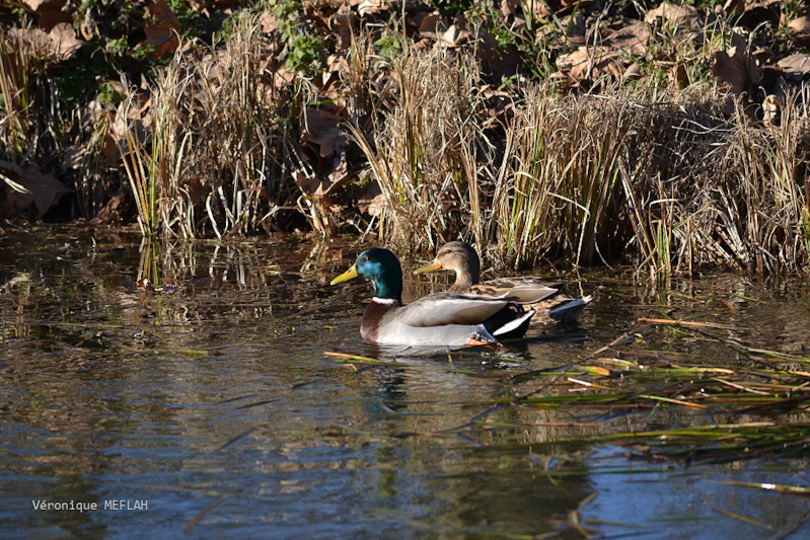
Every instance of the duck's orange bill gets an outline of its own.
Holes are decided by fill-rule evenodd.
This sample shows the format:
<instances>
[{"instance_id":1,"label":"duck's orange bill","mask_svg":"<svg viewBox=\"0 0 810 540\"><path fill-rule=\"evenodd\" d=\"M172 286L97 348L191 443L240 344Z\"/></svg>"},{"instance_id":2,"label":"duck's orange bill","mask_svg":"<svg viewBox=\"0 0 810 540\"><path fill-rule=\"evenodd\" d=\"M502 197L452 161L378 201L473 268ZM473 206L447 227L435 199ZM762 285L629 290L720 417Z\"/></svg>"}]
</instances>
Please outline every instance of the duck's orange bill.
<instances>
[{"instance_id":1,"label":"duck's orange bill","mask_svg":"<svg viewBox=\"0 0 810 540\"><path fill-rule=\"evenodd\" d=\"M417 274L432 272L443 269L441 264L434 260L434 261L428 264L417 269L412 273Z\"/></svg>"},{"instance_id":2,"label":"duck's orange bill","mask_svg":"<svg viewBox=\"0 0 810 540\"><path fill-rule=\"evenodd\" d=\"M352 265L349 269L342 274L333 279L330 283L330 285L333 285L347 281L357 277L358 275L356 269L356 265Z\"/></svg>"}]
</instances>

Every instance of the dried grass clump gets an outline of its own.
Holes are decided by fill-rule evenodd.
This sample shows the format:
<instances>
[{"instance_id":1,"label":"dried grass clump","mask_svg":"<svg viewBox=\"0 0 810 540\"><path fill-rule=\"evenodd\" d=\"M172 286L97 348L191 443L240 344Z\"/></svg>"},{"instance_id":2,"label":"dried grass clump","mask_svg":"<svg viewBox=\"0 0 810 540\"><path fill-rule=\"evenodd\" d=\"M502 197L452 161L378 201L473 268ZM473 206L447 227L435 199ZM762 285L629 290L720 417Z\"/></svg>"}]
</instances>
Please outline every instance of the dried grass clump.
<instances>
[{"instance_id":1,"label":"dried grass clump","mask_svg":"<svg viewBox=\"0 0 810 540\"><path fill-rule=\"evenodd\" d=\"M0 157L16 160L32 160L53 149L53 143L45 136L48 131L59 130L61 120L54 88L46 73L48 66L61 58L60 54L47 39L46 35L40 29L24 28L5 28L0 26Z\"/></svg>"},{"instance_id":2,"label":"dried grass clump","mask_svg":"<svg viewBox=\"0 0 810 540\"><path fill-rule=\"evenodd\" d=\"M710 201L706 200L705 184L712 176L711 157L716 154L718 140L727 128L726 122L706 108L690 100L660 99L641 93L636 96L635 136L629 141L629 159L621 165L620 177L626 202L621 209L621 216L629 222L632 232L623 248L625 258L636 259L639 274L648 274L651 281L667 278L677 271L693 272L698 265L716 256L704 258L705 253L695 252L696 236L700 230L711 231L714 227ZM716 97L710 94L705 96L705 103L711 104Z\"/></svg>"},{"instance_id":3,"label":"dried grass clump","mask_svg":"<svg viewBox=\"0 0 810 540\"><path fill-rule=\"evenodd\" d=\"M602 89L599 95L560 94L549 83L526 87L521 101L509 108L510 121L501 130L485 129L473 79L442 52L410 52L396 69L398 103L385 115L375 147L358 137L386 203L378 230L385 241L423 248L459 235L475 242L490 262L514 268L565 260L581 266L635 260L640 274L661 281L676 273L692 274L707 266L761 272L806 269L810 260L810 211L806 174L810 143L806 96L794 96L781 105L778 125L755 122L741 107L730 117L719 112L727 97L707 91L702 102L680 100L637 87L619 86Z\"/></svg>"},{"instance_id":4,"label":"dried grass clump","mask_svg":"<svg viewBox=\"0 0 810 540\"><path fill-rule=\"evenodd\" d=\"M494 198L496 234L490 236L498 254L511 267L559 256L578 264L636 260L639 271L653 281L665 279L677 272L692 274L705 267L762 272L806 270L810 261L810 209L806 176L810 142L806 96L793 96L783 104L779 126L755 122L741 107L729 118L691 101L665 101L638 90L616 89L597 96L559 96L549 92L530 94L508 131L507 166ZM724 95L708 95L705 103L721 105Z\"/></svg>"},{"instance_id":5,"label":"dried grass clump","mask_svg":"<svg viewBox=\"0 0 810 540\"><path fill-rule=\"evenodd\" d=\"M506 142L503 161L499 168L492 203L493 212L488 237L495 246L496 257L509 266L518 267L567 255L577 264L592 264L610 258L627 235L627 223L619 219L624 202L621 180L622 168L630 162L631 141L637 136L639 119L643 116L623 90L602 97L569 95L561 96L546 84L529 89L523 104L516 108L514 119L506 130Z\"/></svg>"},{"instance_id":6,"label":"dried grass clump","mask_svg":"<svg viewBox=\"0 0 810 540\"><path fill-rule=\"evenodd\" d=\"M275 121L279 100L263 56L264 44L254 17L245 14L234 24L232 36L223 50L212 49L203 57L177 55L171 67L159 74L151 91L151 121L146 139L139 138L136 123L130 123L123 152L128 175L137 199L140 223L146 233L160 232L172 236L194 237L209 228L218 236L255 230L281 205L288 202L289 193L269 180L278 177L275 157L279 138ZM265 192L273 202L270 206L264 205L262 197Z\"/></svg>"},{"instance_id":7,"label":"dried grass clump","mask_svg":"<svg viewBox=\"0 0 810 540\"><path fill-rule=\"evenodd\" d=\"M632 234L631 218L627 214L625 190L637 183L623 184L624 176L638 174L636 160L641 146L653 147L653 108L639 106L634 90L618 88L601 96L560 95L550 83L527 88L520 103L509 108L510 121L500 129L484 129L483 99L478 99L474 80L443 52L412 52L403 58L396 72L398 102L384 118L375 148L358 136L386 202L379 230L385 241L424 247L459 236L476 241L494 262L514 268L569 256L576 264L592 264L616 259Z\"/></svg>"},{"instance_id":8,"label":"dried grass clump","mask_svg":"<svg viewBox=\"0 0 810 540\"><path fill-rule=\"evenodd\" d=\"M24 148L28 143L30 124L28 117L33 98L30 92L29 78L33 76L32 57L24 51L25 42L12 33L0 27L0 98L2 98L2 117L0 117L0 139L5 147L1 150L3 155L11 155L22 152Z\"/></svg>"},{"instance_id":9,"label":"dried grass clump","mask_svg":"<svg viewBox=\"0 0 810 540\"><path fill-rule=\"evenodd\" d=\"M810 188L807 177L810 154L810 117L808 113L808 97L806 89L802 94L795 94L789 97L781 110L781 118L778 126L756 124L739 106L725 142L726 151L716 162L714 181L706 184L705 191L714 194L713 210L717 217L716 244L727 254L725 262L729 266L759 273L784 270L807 270L810 259Z\"/></svg>"},{"instance_id":10,"label":"dried grass clump","mask_svg":"<svg viewBox=\"0 0 810 540\"><path fill-rule=\"evenodd\" d=\"M373 128L377 138L372 142L357 129L353 130L354 137L366 156L374 178L381 190L384 204L379 216L378 232L386 241L408 245L412 248L433 246L450 231L464 230L481 220L481 205L476 194L479 187L477 146L481 141L480 127L476 117L476 80L464 57L452 57L441 49L424 52L412 49L394 62L391 75L392 88L386 91L395 101Z\"/></svg>"},{"instance_id":11,"label":"dried grass clump","mask_svg":"<svg viewBox=\"0 0 810 540\"><path fill-rule=\"evenodd\" d=\"M664 279L675 273L693 274L703 268L721 268L754 272L805 271L810 261L810 232L808 214L807 160L810 155L810 140L806 100L794 94L782 107L779 126L754 121L740 103L732 116L715 114L690 102L677 102L656 107L651 129L652 146L634 143L636 171L622 176L633 233L626 255L632 257L634 246L637 250L639 272L648 273L651 280ZM707 103L722 104L726 98L720 94L708 97Z\"/></svg>"}]
</instances>

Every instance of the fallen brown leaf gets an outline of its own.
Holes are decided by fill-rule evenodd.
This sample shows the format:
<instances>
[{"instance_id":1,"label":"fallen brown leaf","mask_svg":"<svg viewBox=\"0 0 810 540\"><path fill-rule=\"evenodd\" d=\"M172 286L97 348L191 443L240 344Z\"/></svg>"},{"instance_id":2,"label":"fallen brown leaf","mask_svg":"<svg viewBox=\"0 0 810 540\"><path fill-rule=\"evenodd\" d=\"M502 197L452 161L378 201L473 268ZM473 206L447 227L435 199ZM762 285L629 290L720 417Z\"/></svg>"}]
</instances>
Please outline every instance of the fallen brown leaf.
<instances>
[{"instance_id":1,"label":"fallen brown leaf","mask_svg":"<svg viewBox=\"0 0 810 540\"><path fill-rule=\"evenodd\" d=\"M273 73L273 84L277 90L286 90L292 84L295 79L296 75L295 71L282 66Z\"/></svg>"},{"instance_id":2,"label":"fallen brown leaf","mask_svg":"<svg viewBox=\"0 0 810 540\"><path fill-rule=\"evenodd\" d=\"M303 193L315 200L319 201L329 198L339 188L344 186L353 175L349 171L345 153L332 159L332 170L325 178L314 174L305 172L303 169L296 169L292 174L294 180Z\"/></svg>"},{"instance_id":3,"label":"fallen brown leaf","mask_svg":"<svg viewBox=\"0 0 810 540\"><path fill-rule=\"evenodd\" d=\"M451 48L456 48L467 42L469 34L461 25L453 24L440 36L439 41Z\"/></svg>"},{"instance_id":4,"label":"fallen brown leaf","mask_svg":"<svg viewBox=\"0 0 810 540\"><path fill-rule=\"evenodd\" d=\"M31 50L31 56L44 61L57 62L69 59L85 43L77 38L74 30L67 23L60 23L49 33L37 28L11 28L6 35L21 44L26 44L27 48Z\"/></svg>"},{"instance_id":5,"label":"fallen brown leaf","mask_svg":"<svg viewBox=\"0 0 810 540\"><path fill-rule=\"evenodd\" d=\"M584 81L596 81L605 77L622 78L626 68L624 63L616 52L606 47L588 47L584 46L569 54L561 57L557 61L557 67L575 83L580 83Z\"/></svg>"},{"instance_id":6,"label":"fallen brown leaf","mask_svg":"<svg viewBox=\"0 0 810 540\"><path fill-rule=\"evenodd\" d=\"M337 32L340 38L341 48L343 49L347 49L351 46L352 38L352 28L356 22L356 15L344 5L332 17L330 21L330 29Z\"/></svg>"},{"instance_id":7,"label":"fallen brown leaf","mask_svg":"<svg viewBox=\"0 0 810 540\"><path fill-rule=\"evenodd\" d=\"M512 17L516 16L519 11L521 2L518 0L501 0L500 7L501 13L505 18Z\"/></svg>"},{"instance_id":8,"label":"fallen brown leaf","mask_svg":"<svg viewBox=\"0 0 810 540\"><path fill-rule=\"evenodd\" d=\"M389 2L386 0L365 0L358 5L357 6L357 12L362 17L369 15L375 15L387 10L389 7Z\"/></svg>"},{"instance_id":9,"label":"fallen brown leaf","mask_svg":"<svg viewBox=\"0 0 810 540\"><path fill-rule=\"evenodd\" d=\"M259 16L259 20L258 21L263 32L268 34L274 32L278 28L279 20L275 15L272 10L263 10Z\"/></svg>"},{"instance_id":10,"label":"fallen brown leaf","mask_svg":"<svg viewBox=\"0 0 810 540\"><path fill-rule=\"evenodd\" d=\"M630 52L631 53L641 55L647 51L647 46L651 35L649 23L636 19L630 19L624 18L616 25L612 25L600 33L602 38L601 45Z\"/></svg>"},{"instance_id":11,"label":"fallen brown leaf","mask_svg":"<svg viewBox=\"0 0 810 540\"><path fill-rule=\"evenodd\" d=\"M0 215L5 217L14 216L24 211L33 203L36 208L38 218L40 218L66 194L72 191L68 188L53 175L42 173L37 167L32 167L25 170L10 162L0 161L0 185L5 186L6 200L0 208Z\"/></svg>"},{"instance_id":12,"label":"fallen brown leaf","mask_svg":"<svg viewBox=\"0 0 810 540\"><path fill-rule=\"evenodd\" d=\"M173 53L179 47L179 39L180 25L177 18L165 0L158 0L148 6L143 17L147 21L144 25L144 30L146 37L143 43L147 45L152 45L157 47L152 56L159 58L167 54Z\"/></svg>"},{"instance_id":13,"label":"fallen brown leaf","mask_svg":"<svg viewBox=\"0 0 810 540\"><path fill-rule=\"evenodd\" d=\"M378 216L382 211L385 206L385 198L377 181L373 180L369 185L365 192L357 201L357 206L360 211L368 214L371 216Z\"/></svg>"},{"instance_id":14,"label":"fallen brown leaf","mask_svg":"<svg viewBox=\"0 0 810 540\"><path fill-rule=\"evenodd\" d=\"M27 6L33 11L41 10L46 7L55 7L59 10L66 2L66 0L24 0L23 3Z\"/></svg>"},{"instance_id":15,"label":"fallen brown leaf","mask_svg":"<svg viewBox=\"0 0 810 540\"><path fill-rule=\"evenodd\" d=\"M68 0L24 0L24 2L31 10L35 12L38 18L38 24L41 29L47 32L60 23L72 23L72 16L70 10L64 8ZM7 4L10 2L3 2Z\"/></svg>"},{"instance_id":16,"label":"fallen brown leaf","mask_svg":"<svg viewBox=\"0 0 810 540\"><path fill-rule=\"evenodd\" d=\"M752 91L757 83L762 79L762 71L753 57L749 55L747 41L735 32L732 36L732 47L727 51L721 51L715 54L715 63L712 69L713 76L720 81L728 84L733 93L738 94Z\"/></svg>"},{"instance_id":17,"label":"fallen brown leaf","mask_svg":"<svg viewBox=\"0 0 810 540\"><path fill-rule=\"evenodd\" d=\"M54 48L54 52L57 58L64 60L72 57L75 53L85 42L77 38L76 33L71 24L63 22L55 25L48 34L49 39L52 43Z\"/></svg>"},{"instance_id":18,"label":"fallen brown leaf","mask_svg":"<svg viewBox=\"0 0 810 540\"><path fill-rule=\"evenodd\" d=\"M645 21L653 25L660 18L663 25L668 27L677 26L699 28L703 26L703 21L697 10L692 6L667 2L663 2L660 6L647 12L645 16Z\"/></svg>"},{"instance_id":19,"label":"fallen brown leaf","mask_svg":"<svg viewBox=\"0 0 810 540\"><path fill-rule=\"evenodd\" d=\"M671 79L676 83L679 88L683 89L689 85L689 78L687 73L686 68L683 64L679 63L671 70L670 75Z\"/></svg>"},{"instance_id":20,"label":"fallen brown leaf","mask_svg":"<svg viewBox=\"0 0 810 540\"><path fill-rule=\"evenodd\" d=\"M791 30L789 37L797 47L806 47L810 45L810 15L805 15L795 19L788 24L788 28Z\"/></svg>"},{"instance_id":21,"label":"fallen brown leaf","mask_svg":"<svg viewBox=\"0 0 810 540\"><path fill-rule=\"evenodd\" d=\"M346 140L343 131L339 126L340 122L344 121L343 117L335 113L326 110L310 107L305 110L302 121L302 137L305 142L317 146L319 155L324 158L333 156L345 147Z\"/></svg>"},{"instance_id":22,"label":"fallen brown leaf","mask_svg":"<svg viewBox=\"0 0 810 540\"><path fill-rule=\"evenodd\" d=\"M786 76L795 80L801 80L807 77L810 72L810 55L804 54L794 54L782 59L778 61L778 65L783 71Z\"/></svg>"},{"instance_id":23,"label":"fallen brown leaf","mask_svg":"<svg viewBox=\"0 0 810 540\"><path fill-rule=\"evenodd\" d=\"M421 18L418 29L420 36L429 38L435 41L440 39L441 35L448 30L447 24L442 19L441 15L437 12L428 14Z\"/></svg>"}]
</instances>

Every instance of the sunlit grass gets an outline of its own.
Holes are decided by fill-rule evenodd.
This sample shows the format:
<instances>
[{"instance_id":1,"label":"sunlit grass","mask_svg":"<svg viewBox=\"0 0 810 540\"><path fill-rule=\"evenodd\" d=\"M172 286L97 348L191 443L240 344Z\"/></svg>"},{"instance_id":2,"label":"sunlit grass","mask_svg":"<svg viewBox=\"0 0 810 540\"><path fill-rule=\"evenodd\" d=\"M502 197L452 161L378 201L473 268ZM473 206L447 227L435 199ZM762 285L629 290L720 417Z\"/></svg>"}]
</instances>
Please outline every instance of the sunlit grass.
<instances>
[{"instance_id":1,"label":"sunlit grass","mask_svg":"<svg viewBox=\"0 0 810 540\"><path fill-rule=\"evenodd\" d=\"M766 121L718 85L710 70L715 54L730 47L729 19L721 17L693 29L669 20L651 25L652 37L640 51L619 50L622 60L637 62L644 77L562 82L554 62L571 51L572 20L527 18L525 28L512 28L483 8L469 8L470 32L478 25L523 55L524 72L492 82L482 70L477 38L451 48L416 44L399 18L377 23L349 22L339 40L287 13L289 28L279 32L263 28L258 9L234 15L218 43L187 42L144 81L126 81L125 107L118 107L117 81L104 81L92 92L94 110L75 118L76 141L58 141L58 97L47 85L47 73L24 41L0 32L3 68L0 72L0 137L8 155L21 163L43 153L43 146L74 147L75 187L82 210L93 215L111 194L134 201L144 236L221 237L305 226L325 236L351 229L409 251L432 251L441 242L459 238L474 242L488 265L513 269L550 265L583 266L633 262L639 277L663 283L677 275L718 268L761 273L806 271L810 264L810 189L806 178L810 144L806 90L785 91L778 99L778 121ZM353 135L345 150L345 175L314 148L306 148L306 111L327 105L340 112L332 129ZM359 199L371 181L379 185L382 201L374 216L363 215ZM296 172L329 186L338 171L341 185L326 196L296 185ZM346 68L328 68L314 46L341 43L332 56ZM114 137L123 155L102 155ZM596 40L601 26L588 23L585 38ZM575 4L571 10L589 16L589 6ZM619 22L608 7L605 23ZM538 24L550 31L538 38ZM283 225L279 216L295 214Z\"/></svg>"},{"instance_id":2,"label":"sunlit grass","mask_svg":"<svg viewBox=\"0 0 810 540\"><path fill-rule=\"evenodd\" d=\"M273 128L276 105L270 95L274 89L262 80L266 75L262 62L262 39L254 17L246 15L234 22L233 33L224 50L211 49L206 57L177 54L170 67L159 73L152 89L152 110L146 132L138 137L136 121L128 123L127 148L122 149L126 169L137 205L141 227L146 235L161 233L165 236L191 238L212 233L218 237L249 232L256 229L274 210L266 205L266 192L276 169L273 157L277 150L278 135ZM280 188L276 194L275 203L286 204L288 194Z\"/></svg>"}]
</instances>

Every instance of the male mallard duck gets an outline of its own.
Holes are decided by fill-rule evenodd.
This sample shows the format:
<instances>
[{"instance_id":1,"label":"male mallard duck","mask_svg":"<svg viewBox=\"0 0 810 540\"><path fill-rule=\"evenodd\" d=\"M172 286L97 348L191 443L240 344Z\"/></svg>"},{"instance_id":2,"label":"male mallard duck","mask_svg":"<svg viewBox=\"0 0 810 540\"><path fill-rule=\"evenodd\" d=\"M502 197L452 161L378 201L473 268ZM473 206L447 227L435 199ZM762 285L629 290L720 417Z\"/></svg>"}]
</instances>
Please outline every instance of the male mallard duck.
<instances>
[{"instance_id":1,"label":"male mallard duck","mask_svg":"<svg viewBox=\"0 0 810 540\"><path fill-rule=\"evenodd\" d=\"M540 298L526 306L537 311L539 315L531 322L534 324L548 324L552 321L565 322L573 322L578 318L587 304L592 300L592 296L575 299L560 292L558 284L548 283L534 277L515 277L496 279L479 284L480 274L480 261L477 253L470 245L460 241L452 241L442 246L432 262L415 270L414 274L425 273L440 270L447 270L455 272L455 282L448 290L455 292L468 292L480 295L503 299L523 298L527 295L536 294Z\"/></svg>"},{"instance_id":2,"label":"male mallard duck","mask_svg":"<svg viewBox=\"0 0 810 540\"><path fill-rule=\"evenodd\" d=\"M330 286L361 276L371 279L375 286L375 294L364 313L361 325L361 334L364 339L375 343L394 345L460 347L496 343L498 339L516 338L524 335L535 312L531 310L525 311L515 303L509 300L462 293L441 293L429 295L406 305L401 304L402 270L397 257L387 249L373 248L362 252L352 266L345 272L331 281Z\"/></svg>"}]
</instances>

